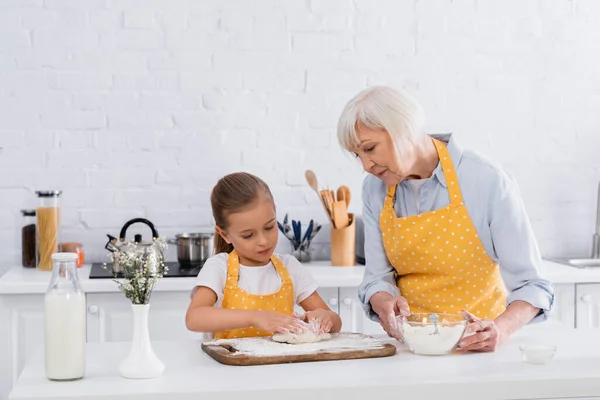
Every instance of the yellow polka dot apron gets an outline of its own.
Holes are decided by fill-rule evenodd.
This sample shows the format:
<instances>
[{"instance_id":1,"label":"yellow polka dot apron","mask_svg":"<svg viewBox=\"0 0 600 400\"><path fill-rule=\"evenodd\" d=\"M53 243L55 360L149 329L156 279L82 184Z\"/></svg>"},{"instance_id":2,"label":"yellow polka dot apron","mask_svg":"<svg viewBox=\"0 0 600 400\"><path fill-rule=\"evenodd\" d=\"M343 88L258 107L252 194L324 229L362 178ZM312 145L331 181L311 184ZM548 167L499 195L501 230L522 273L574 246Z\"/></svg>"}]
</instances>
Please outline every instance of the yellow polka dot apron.
<instances>
[{"instance_id":1,"label":"yellow polka dot apron","mask_svg":"<svg viewBox=\"0 0 600 400\"><path fill-rule=\"evenodd\" d=\"M504 311L506 306L506 290L497 265L486 253L464 204L455 170L447 149L440 141L433 139L440 161L451 203L444 208L409 217L397 217L394 208L396 186L389 186L380 218L380 223L385 251L388 259L396 271L397 284L402 296L406 298L412 312L458 313L462 310L466 310L481 318L494 319Z\"/></svg>"},{"instance_id":2,"label":"yellow polka dot apron","mask_svg":"<svg viewBox=\"0 0 600 400\"><path fill-rule=\"evenodd\" d=\"M228 260L227 279L222 304L222 308L226 309L245 310L253 310L276 311L288 315L293 315L294 307L294 296L293 283L288 271L283 265L279 259L273 255L271 261L282 282L280 289L274 293L263 295L258 295L249 293L238 286L239 270L239 258L236 252L232 251L229 255ZM264 336L271 336L272 333L261 330L251 325L250 327L219 332L214 335L215 339L234 338Z\"/></svg>"}]
</instances>

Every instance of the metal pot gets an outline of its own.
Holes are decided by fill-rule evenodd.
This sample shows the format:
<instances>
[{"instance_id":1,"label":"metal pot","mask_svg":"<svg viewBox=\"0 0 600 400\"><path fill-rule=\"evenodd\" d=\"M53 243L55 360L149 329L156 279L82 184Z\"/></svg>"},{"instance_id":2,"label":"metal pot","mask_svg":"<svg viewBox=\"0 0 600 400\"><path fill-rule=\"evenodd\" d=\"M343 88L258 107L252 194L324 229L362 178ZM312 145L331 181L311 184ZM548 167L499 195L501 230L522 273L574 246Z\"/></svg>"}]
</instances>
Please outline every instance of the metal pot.
<instances>
[{"instance_id":1,"label":"metal pot","mask_svg":"<svg viewBox=\"0 0 600 400\"><path fill-rule=\"evenodd\" d=\"M177 258L181 267L186 268L195 268L203 265L208 258L213 254L213 241L214 233L197 233L183 233L175 235L175 239L171 239L167 242L171 244L177 245Z\"/></svg>"}]
</instances>

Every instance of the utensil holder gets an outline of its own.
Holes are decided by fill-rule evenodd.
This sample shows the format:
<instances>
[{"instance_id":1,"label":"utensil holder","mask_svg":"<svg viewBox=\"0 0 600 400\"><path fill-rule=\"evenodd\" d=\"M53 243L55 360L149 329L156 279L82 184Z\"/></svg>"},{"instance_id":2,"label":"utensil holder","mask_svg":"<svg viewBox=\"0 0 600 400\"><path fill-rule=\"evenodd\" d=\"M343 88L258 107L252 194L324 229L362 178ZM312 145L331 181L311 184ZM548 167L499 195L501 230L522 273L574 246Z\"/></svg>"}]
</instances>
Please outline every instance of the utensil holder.
<instances>
[{"instance_id":1,"label":"utensil holder","mask_svg":"<svg viewBox=\"0 0 600 400\"><path fill-rule=\"evenodd\" d=\"M306 263L310 262L312 257L311 258L310 248L306 248L302 247L299 248L294 250L292 244L292 250L291 255L295 257L298 261L302 263Z\"/></svg>"},{"instance_id":2,"label":"utensil holder","mask_svg":"<svg viewBox=\"0 0 600 400\"><path fill-rule=\"evenodd\" d=\"M354 215L353 213L348 214L349 220L349 225L344 228L336 229L332 227L331 232L331 262L332 266L354 266L356 263L356 225Z\"/></svg>"}]
</instances>

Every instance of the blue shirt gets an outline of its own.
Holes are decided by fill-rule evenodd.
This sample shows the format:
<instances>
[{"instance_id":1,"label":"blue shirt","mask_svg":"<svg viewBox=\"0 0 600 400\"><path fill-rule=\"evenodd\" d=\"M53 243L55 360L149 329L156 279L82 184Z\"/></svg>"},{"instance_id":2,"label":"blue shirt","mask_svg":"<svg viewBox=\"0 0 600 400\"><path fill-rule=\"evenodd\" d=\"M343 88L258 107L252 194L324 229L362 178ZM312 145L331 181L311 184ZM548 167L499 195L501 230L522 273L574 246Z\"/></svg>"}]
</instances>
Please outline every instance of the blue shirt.
<instances>
[{"instance_id":1,"label":"blue shirt","mask_svg":"<svg viewBox=\"0 0 600 400\"><path fill-rule=\"evenodd\" d=\"M541 273L542 259L515 180L496 163L473 151L464 150L452 134L431 136L448 143L447 148L457 173L463 200L487 254L499 265L500 272L508 292L507 304L520 299L542 310L533 320L537 321L546 320L554 302L554 287ZM388 260L384 249L379 220L387 190L386 185L377 177L370 175L364 179L362 191L366 265L364 277L359 289L359 298L368 317L375 321L379 320L369 304L370 297L377 292L387 292L395 296L400 295L395 279L395 270ZM413 197L413 190L406 180L397 186L395 208L398 217L411 216L443 208L449 204L449 196L441 166L439 162L431 177L424 182L417 198Z\"/></svg>"}]
</instances>

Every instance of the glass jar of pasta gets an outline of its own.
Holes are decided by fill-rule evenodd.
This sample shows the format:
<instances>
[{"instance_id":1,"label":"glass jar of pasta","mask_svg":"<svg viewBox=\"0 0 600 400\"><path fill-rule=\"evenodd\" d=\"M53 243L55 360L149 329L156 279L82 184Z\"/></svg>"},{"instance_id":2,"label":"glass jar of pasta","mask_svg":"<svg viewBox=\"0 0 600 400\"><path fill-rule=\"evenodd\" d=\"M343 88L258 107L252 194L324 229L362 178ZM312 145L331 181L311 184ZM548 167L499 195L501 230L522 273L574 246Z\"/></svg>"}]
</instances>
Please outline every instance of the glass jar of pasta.
<instances>
[{"instance_id":1,"label":"glass jar of pasta","mask_svg":"<svg viewBox=\"0 0 600 400\"><path fill-rule=\"evenodd\" d=\"M37 254L37 261L36 265L39 270L51 271L53 266L51 257L53 253L58 252L58 240L60 224L60 208L59 199L62 191L36 191L38 198L38 206L36 209L36 234L38 251Z\"/></svg>"}]
</instances>

